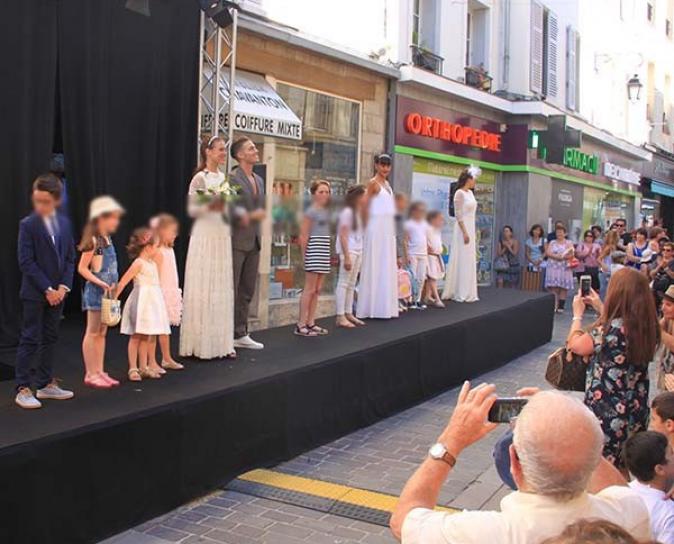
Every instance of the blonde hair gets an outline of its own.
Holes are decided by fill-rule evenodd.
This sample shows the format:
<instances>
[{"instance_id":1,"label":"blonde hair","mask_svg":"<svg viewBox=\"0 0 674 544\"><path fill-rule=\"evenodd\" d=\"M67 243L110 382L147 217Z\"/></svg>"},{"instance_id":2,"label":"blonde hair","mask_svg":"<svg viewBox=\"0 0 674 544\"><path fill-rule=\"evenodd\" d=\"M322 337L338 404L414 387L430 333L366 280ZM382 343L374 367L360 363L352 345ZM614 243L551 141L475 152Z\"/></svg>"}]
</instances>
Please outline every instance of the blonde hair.
<instances>
[{"instance_id":1,"label":"blonde hair","mask_svg":"<svg viewBox=\"0 0 674 544\"><path fill-rule=\"evenodd\" d=\"M161 230L167 227L175 225L178 229L180 227L180 223L176 217L168 213L162 213L150 219L149 225L151 229L155 232L160 243L162 243L161 239L159 234ZM167 247L173 247L173 243L172 243Z\"/></svg>"}]
</instances>

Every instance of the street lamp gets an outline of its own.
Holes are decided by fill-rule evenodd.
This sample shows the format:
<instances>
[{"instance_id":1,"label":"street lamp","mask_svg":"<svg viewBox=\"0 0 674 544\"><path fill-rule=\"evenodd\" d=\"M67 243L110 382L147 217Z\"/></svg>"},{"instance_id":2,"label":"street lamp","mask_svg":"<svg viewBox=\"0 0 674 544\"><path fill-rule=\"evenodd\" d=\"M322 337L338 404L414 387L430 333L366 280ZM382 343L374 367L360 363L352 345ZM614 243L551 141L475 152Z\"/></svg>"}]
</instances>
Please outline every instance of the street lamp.
<instances>
[{"instance_id":1,"label":"street lamp","mask_svg":"<svg viewBox=\"0 0 674 544\"><path fill-rule=\"evenodd\" d=\"M635 74L627 83L627 88L628 98L630 102L634 102L640 99L640 95L643 85L639 79L638 74Z\"/></svg>"}]
</instances>

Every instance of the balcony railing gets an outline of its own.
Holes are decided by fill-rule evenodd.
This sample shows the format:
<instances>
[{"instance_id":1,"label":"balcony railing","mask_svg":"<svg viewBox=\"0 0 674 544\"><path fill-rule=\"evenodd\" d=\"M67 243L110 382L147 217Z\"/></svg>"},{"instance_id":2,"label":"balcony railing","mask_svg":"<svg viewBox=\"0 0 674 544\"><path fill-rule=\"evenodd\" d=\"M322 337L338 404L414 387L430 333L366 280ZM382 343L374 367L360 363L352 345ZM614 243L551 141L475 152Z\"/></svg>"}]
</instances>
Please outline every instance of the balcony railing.
<instances>
[{"instance_id":1,"label":"balcony railing","mask_svg":"<svg viewBox=\"0 0 674 544\"><path fill-rule=\"evenodd\" d=\"M488 92L492 92L492 84L493 78L488 75L487 71L482 68L478 68L469 66L465 68L465 81L466 85Z\"/></svg>"},{"instance_id":2,"label":"balcony railing","mask_svg":"<svg viewBox=\"0 0 674 544\"><path fill-rule=\"evenodd\" d=\"M412 52L412 61L415 66L441 75L444 58L428 50L412 44L411 48Z\"/></svg>"}]
</instances>

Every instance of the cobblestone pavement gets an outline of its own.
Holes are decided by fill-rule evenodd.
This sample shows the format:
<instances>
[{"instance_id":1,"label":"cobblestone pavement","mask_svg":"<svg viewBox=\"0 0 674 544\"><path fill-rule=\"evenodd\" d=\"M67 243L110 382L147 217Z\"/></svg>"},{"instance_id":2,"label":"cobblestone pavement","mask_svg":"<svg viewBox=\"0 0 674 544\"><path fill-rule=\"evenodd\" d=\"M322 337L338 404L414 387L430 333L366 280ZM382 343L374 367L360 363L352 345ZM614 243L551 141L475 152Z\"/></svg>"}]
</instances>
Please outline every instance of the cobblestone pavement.
<instances>
[{"instance_id":1,"label":"cobblestone pavement","mask_svg":"<svg viewBox=\"0 0 674 544\"><path fill-rule=\"evenodd\" d=\"M173 541L182 544L250 544L254 543L287 544L309 543L314 544L382 544L395 542L386 528L281 503L228 491L218 491L108 540L103 544L166 544ZM419 405L311 451L276 467L278 471L390 494L398 495L407 479L426 455L429 446L434 442L449 418L459 390L453 389ZM500 433L496 431L463 453L441 492L440 503L454 508L471 509L498 509L500 498L508 492L501 483L493 467L491 450ZM562 343L570 323L570 316L557 316L551 342L476 380L495 383L501 396L513 395L518 388L525 386L544 386L543 373L547 355Z\"/></svg>"}]
</instances>

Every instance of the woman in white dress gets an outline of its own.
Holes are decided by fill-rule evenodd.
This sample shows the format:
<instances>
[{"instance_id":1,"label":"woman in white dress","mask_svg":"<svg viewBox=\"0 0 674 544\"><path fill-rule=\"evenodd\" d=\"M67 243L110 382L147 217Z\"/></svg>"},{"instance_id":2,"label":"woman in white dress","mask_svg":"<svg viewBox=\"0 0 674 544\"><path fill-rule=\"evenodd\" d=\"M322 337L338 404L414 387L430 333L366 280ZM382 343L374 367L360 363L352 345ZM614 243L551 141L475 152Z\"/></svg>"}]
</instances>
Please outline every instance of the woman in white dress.
<instances>
[{"instance_id":1,"label":"woman in white dress","mask_svg":"<svg viewBox=\"0 0 674 544\"><path fill-rule=\"evenodd\" d=\"M234 308L232 266L232 252L230 226L224 220L225 206L222 202L207 204L199 202L198 191L216 188L226 179L218 166L226 162L226 146L222 137L213 137L202 145L201 155L202 161L190 184L188 195L188 213L195 221L191 233L185 271L183 310L179 350L181 356L194 356L202 359L235 358L234 339Z\"/></svg>"},{"instance_id":2,"label":"woman in white dress","mask_svg":"<svg viewBox=\"0 0 674 544\"><path fill-rule=\"evenodd\" d=\"M457 189L454 196L455 223L450 250L449 263L446 270L445 283L442 298L449 299L459 302L478 302L477 283L476 223L477 202L473 193L479 172L477 168L470 167L462 172L457 182Z\"/></svg>"},{"instance_id":3,"label":"woman in white dress","mask_svg":"<svg viewBox=\"0 0 674 544\"><path fill-rule=\"evenodd\" d=\"M375 157L375 176L370 180L367 190L368 205L366 227L363 248L360 281L358 289L357 318L380 318L385 319L398 317L398 299L395 222L395 203L393 191L387 179L391 169L392 158L385 153Z\"/></svg>"}]
</instances>

